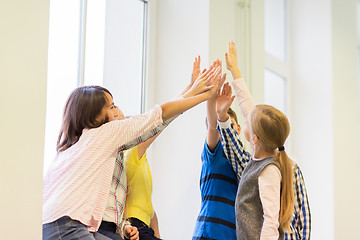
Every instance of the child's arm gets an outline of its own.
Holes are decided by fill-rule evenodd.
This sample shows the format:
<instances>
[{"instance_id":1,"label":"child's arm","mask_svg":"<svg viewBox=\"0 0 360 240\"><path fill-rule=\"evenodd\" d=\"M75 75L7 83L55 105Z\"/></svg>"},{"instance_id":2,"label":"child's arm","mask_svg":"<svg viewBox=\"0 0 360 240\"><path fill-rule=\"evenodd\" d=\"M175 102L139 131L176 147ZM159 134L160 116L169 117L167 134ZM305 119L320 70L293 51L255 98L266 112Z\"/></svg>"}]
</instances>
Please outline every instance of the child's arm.
<instances>
[{"instance_id":1,"label":"child's arm","mask_svg":"<svg viewBox=\"0 0 360 240\"><path fill-rule=\"evenodd\" d=\"M240 139L240 136L234 128L229 118L229 120L225 122L219 122L219 127L222 146L223 144L223 149L227 159L229 160L230 164L238 179L240 179L241 175L247 164L250 158L250 153L246 151Z\"/></svg>"},{"instance_id":2,"label":"child's arm","mask_svg":"<svg viewBox=\"0 0 360 240\"><path fill-rule=\"evenodd\" d=\"M219 141L220 137L219 133L217 129L217 120L216 107L216 103L217 95L214 95L213 97L207 100L207 122L208 124L207 139L206 139L209 150L213 152L217 145ZM220 60L216 60L213 64L212 66L216 67L220 66L221 68L221 64L222 64ZM222 81L225 81L226 76L224 73Z\"/></svg>"},{"instance_id":3,"label":"child's arm","mask_svg":"<svg viewBox=\"0 0 360 240\"><path fill-rule=\"evenodd\" d=\"M294 206L295 204L295 217L296 217L294 225L295 231L297 233L301 240L306 240L310 239L311 227L311 216L307 193L302 173L299 167L296 164L294 171L294 177L293 179L295 199ZM288 234L290 233L285 233Z\"/></svg>"},{"instance_id":4,"label":"child's arm","mask_svg":"<svg viewBox=\"0 0 360 240\"><path fill-rule=\"evenodd\" d=\"M231 71L233 78L232 85L234 88L240 107L242 114L246 119L247 115L255 105L252 97L246 86L246 85L238 67L237 58L236 48L234 43L232 40L229 44L229 49L227 53L225 53L225 54L227 69Z\"/></svg>"},{"instance_id":5,"label":"child's arm","mask_svg":"<svg viewBox=\"0 0 360 240\"><path fill-rule=\"evenodd\" d=\"M258 183L260 200L262 205L263 215L264 220L263 221L261 232L260 239L279 239L279 223L280 203L281 181L281 174L280 170L277 166L273 164L268 164L261 172L258 178Z\"/></svg>"},{"instance_id":6,"label":"child's arm","mask_svg":"<svg viewBox=\"0 0 360 240\"><path fill-rule=\"evenodd\" d=\"M154 210L154 215L152 219L150 221L150 229L151 227L154 231L154 235L155 237L160 238L160 234L158 224L158 219L155 211Z\"/></svg>"},{"instance_id":7,"label":"child's arm","mask_svg":"<svg viewBox=\"0 0 360 240\"><path fill-rule=\"evenodd\" d=\"M218 119L219 119L218 123L224 152L232 167L239 180L243 171L250 158L250 154L246 151L241 141L239 135L232 126L231 121L227 112L230 106L234 99L235 98L231 96L232 94L231 88L227 82L223 87L222 93L218 96L216 105L217 107Z\"/></svg>"}]
</instances>

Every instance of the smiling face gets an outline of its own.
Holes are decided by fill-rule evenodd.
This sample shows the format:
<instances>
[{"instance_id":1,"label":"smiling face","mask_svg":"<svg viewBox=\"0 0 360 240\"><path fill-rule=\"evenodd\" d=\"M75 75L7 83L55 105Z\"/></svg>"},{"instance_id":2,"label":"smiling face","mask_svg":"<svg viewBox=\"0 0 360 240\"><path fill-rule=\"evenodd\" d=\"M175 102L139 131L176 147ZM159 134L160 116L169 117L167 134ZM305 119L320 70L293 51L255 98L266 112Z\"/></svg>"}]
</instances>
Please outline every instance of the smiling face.
<instances>
[{"instance_id":1,"label":"smiling face","mask_svg":"<svg viewBox=\"0 0 360 240\"><path fill-rule=\"evenodd\" d=\"M100 122L106 122L116 120L120 120L124 119L124 116L121 110L114 105L113 99L111 95L106 92L105 93L106 99L106 103L102 110L102 112L97 116L96 120Z\"/></svg>"},{"instance_id":2,"label":"smiling face","mask_svg":"<svg viewBox=\"0 0 360 240\"><path fill-rule=\"evenodd\" d=\"M123 112L116 106L115 105L111 115L109 115L109 121L117 120L121 120L125 119Z\"/></svg>"}]
</instances>

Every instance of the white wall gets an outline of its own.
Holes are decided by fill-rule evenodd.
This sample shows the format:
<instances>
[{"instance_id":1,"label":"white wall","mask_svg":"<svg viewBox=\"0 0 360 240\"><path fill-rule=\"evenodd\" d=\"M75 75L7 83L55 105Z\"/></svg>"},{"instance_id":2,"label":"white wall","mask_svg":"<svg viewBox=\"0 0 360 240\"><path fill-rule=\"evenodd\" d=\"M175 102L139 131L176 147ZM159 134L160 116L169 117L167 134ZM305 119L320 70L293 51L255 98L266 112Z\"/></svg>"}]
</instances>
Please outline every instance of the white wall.
<instances>
[{"instance_id":1,"label":"white wall","mask_svg":"<svg viewBox=\"0 0 360 240\"><path fill-rule=\"evenodd\" d=\"M332 0L332 48L333 100L332 98L333 115L334 143L332 151L334 158L334 183L335 221L335 239L358 239L359 235L357 230L360 224L359 216L360 210L357 206L360 198L360 189L358 185L360 182L360 177L359 172L360 168L359 109L359 95L358 60L356 14L356 0Z\"/></svg>"},{"instance_id":2,"label":"white wall","mask_svg":"<svg viewBox=\"0 0 360 240\"><path fill-rule=\"evenodd\" d=\"M307 189L312 216L312 239L333 239L334 230L334 179L333 175L334 167L334 158L332 150L334 146L332 92L333 88L332 63L332 56L331 2L327 0L300 0L290 2L290 37L291 59L293 71L290 111L291 117L292 151L290 155L299 165L303 172Z\"/></svg>"},{"instance_id":3,"label":"white wall","mask_svg":"<svg viewBox=\"0 0 360 240\"><path fill-rule=\"evenodd\" d=\"M290 1L291 17L290 21L293 76L291 107L293 145L293 155L302 168L308 191L312 215L312 239L357 239L358 235L356 229L359 224L357 202L360 196L360 189L356 187L359 180L359 120L357 62L356 13L355 0L320 0L316 1L306 0Z\"/></svg>"},{"instance_id":4,"label":"white wall","mask_svg":"<svg viewBox=\"0 0 360 240\"><path fill-rule=\"evenodd\" d=\"M42 178L45 120L46 89L49 4L49 0L26 1L5 1L0 1L0 27L1 31L0 44L0 71L1 87L0 102L1 106L0 143L0 187L1 191L0 206L1 217L0 222L1 239L41 239L42 226L41 224Z\"/></svg>"}]
</instances>

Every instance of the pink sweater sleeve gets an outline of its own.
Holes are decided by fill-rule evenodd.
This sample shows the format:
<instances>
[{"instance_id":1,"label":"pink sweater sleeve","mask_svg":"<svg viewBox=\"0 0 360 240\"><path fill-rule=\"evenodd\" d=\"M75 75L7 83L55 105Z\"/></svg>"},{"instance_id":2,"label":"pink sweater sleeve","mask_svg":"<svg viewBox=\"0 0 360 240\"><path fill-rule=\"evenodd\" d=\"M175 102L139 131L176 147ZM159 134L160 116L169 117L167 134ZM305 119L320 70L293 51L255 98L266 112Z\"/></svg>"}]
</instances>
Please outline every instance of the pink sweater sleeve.
<instances>
[{"instance_id":1,"label":"pink sweater sleeve","mask_svg":"<svg viewBox=\"0 0 360 240\"><path fill-rule=\"evenodd\" d=\"M113 145L114 149L118 148L124 144L130 142L138 137L163 123L162 116L162 110L160 106L156 105L152 110L146 113L134 116L126 119L109 122L101 126L99 130L95 129L91 129L88 131L99 131L98 136L103 137L105 142L111 143Z\"/></svg>"},{"instance_id":2,"label":"pink sweater sleeve","mask_svg":"<svg viewBox=\"0 0 360 240\"><path fill-rule=\"evenodd\" d=\"M242 115L246 118L248 114L252 109L255 105L254 101L247 87L243 78L240 78L233 80L231 83L235 91L236 96L238 100L239 105L241 110Z\"/></svg>"}]
</instances>

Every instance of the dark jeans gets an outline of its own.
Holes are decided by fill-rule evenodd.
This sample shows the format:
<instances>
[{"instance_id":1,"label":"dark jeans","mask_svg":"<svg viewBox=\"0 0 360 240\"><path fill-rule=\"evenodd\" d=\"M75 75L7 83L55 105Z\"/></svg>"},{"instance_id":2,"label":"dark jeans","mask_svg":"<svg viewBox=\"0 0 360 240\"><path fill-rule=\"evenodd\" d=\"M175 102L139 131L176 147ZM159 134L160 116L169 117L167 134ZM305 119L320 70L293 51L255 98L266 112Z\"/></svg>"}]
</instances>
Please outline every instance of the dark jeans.
<instances>
[{"instance_id":1,"label":"dark jeans","mask_svg":"<svg viewBox=\"0 0 360 240\"><path fill-rule=\"evenodd\" d=\"M136 218L129 218L131 225L137 227L139 232L139 236L140 240L161 240L161 239L154 236L154 232L152 228L151 228L143 222L140 220Z\"/></svg>"},{"instance_id":2,"label":"dark jeans","mask_svg":"<svg viewBox=\"0 0 360 240\"><path fill-rule=\"evenodd\" d=\"M43 224L43 240L100 240L110 240L112 239L98 232L93 233L88 231L87 226L78 221L73 220L69 217L65 216L51 223Z\"/></svg>"},{"instance_id":3,"label":"dark jeans","mask_svg":"<svg viewBox=\"0 0 360 240\"><path fill-rule=\"evenodd\" d=\"M99 229L98 232L103 235L111 239L116 240L123 240L120 236L116 234L116 230L117 228L116 224L112 222L102 221Z\"/></svg>"}]
</instances>

